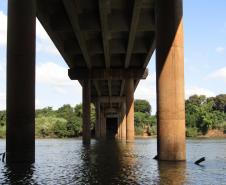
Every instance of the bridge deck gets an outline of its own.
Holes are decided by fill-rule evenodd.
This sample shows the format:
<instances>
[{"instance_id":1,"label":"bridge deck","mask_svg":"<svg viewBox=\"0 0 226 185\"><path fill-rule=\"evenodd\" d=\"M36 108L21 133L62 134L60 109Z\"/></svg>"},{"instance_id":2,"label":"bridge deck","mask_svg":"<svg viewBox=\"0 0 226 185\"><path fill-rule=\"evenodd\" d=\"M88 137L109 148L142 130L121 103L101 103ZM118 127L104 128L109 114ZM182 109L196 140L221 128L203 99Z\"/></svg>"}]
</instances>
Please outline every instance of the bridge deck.
<instances>
[{"instance_id":1,"label":"bridge deck","mask_svg":"<svg viewBox=\"0 0 226 185\"><path fill-rule=\"evenodd\" d=\"M95 69L102 70L120 69L123 73L123 69L145 69L152 55L155 48L155 11L154 0L101 0L97 1L91 0L37 0L37 16L40 21L71 70L75 68L75 72L80 70L88 70L95 74ZM116 97L124 96L124 89L126 76L120 78L113 78L106 76L102 78L93 78L91 81L91 93L92 99L102 96L107 97L113 97L108 99L110 100ZM105 106L109 108L109 103L116 108L120 106L120 101L106 102ZM134 85L137 86L141 77L139 78L134 78ZM82 79L78 78L78 79L82 85Z\"/></svg>"}]
</instances>

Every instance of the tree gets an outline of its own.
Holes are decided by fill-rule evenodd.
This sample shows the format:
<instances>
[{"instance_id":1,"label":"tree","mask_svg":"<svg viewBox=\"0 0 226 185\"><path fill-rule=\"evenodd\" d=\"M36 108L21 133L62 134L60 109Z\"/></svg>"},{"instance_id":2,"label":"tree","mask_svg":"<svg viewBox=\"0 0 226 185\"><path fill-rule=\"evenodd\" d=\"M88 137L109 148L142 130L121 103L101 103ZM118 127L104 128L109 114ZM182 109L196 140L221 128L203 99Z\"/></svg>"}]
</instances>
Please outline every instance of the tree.
<instances>
[{"instance_id":1,"label":"tree","mask_svg":"<svg viewBox=\"0 0 226 185\"><path fill-rule=\"evenodd\" d=\"M54 116L55 115L55 111L51 108L53 107L46 107L42 109L37 109L36 112L36 117L41 116L48 116L46 117L50 116Z\"/></svg>"},{"instance_id":2,"label":"tree","mask_svg":"<svg viewBox=\"0 0 226 185\"><path fill-rule=\"evenodd\" d=\"M135 112L139 112L148 113L150 116L151 114L151 107L150 103L146 100L135 100L134 105Z\"/></svg>"},{"instance_id":3,"label":"tree","mask_svg":"<svg viewBox=\"0 0 226 185\"><path fill-rule=\"evenodd\" d=\"M214 109L222 112L226 113L226 94L221 94L217 96L216 96L213 101L214 101Z\"/></svg>"},{"instance_id":4,"label":"tree","mask_svg":"<svg viewBox=\"0 0 226 185\"><path fill-rule=\"evenodd\" d=\"M187 101L192 104L197 106L201 105L206 102L206 96L204 95L199 95L201 96L196 95L192 95L192 97L191 95Z\"/></svg>"}]
</instances>

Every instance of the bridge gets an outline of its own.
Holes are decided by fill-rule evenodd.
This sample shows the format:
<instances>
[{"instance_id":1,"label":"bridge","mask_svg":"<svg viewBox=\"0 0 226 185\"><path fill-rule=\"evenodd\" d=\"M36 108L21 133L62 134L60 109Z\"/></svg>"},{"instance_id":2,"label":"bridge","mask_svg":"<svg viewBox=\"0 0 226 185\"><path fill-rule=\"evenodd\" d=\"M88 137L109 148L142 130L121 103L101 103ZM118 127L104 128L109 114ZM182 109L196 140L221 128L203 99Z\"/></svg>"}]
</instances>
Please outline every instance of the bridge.
<instances>
[{"instance_id":1,"label":"bridge","mask_svg":"<svg viewBox=\"0 0 226 185\"><path fill-rule=\"evenodd\" d=\"M155 49L156 51L156 71L158 135L157 139L158 159L176 161L185 159L185 125L184 90L184 72L182 6L182 0L50 0L8 0L7 62L7 129L6 146L7 162L35 162L35 156L35 37L36 16L37 17L69 67L68 75L71 80L79 80L83 90L83 144L89 144L91 139L90 122L90 102L94 103L96 110L96 116L95 135L97 139L104 139L108 134L108 125L116 123L115 133L118 138L130 142L134 140L134 93L141 80L145 80L148 74L147 66Z\"/></svg>"}]
</instances>

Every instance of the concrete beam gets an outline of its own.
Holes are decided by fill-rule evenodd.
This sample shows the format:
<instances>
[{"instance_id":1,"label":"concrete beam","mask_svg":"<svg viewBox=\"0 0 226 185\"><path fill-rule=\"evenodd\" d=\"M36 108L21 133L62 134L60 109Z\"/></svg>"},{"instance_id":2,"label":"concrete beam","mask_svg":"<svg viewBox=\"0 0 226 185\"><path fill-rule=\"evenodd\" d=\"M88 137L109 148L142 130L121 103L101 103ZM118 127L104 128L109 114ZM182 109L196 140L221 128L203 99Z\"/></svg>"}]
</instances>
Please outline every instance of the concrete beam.
<instances>
[{"instance_id":1,"label":"concrete beam","mask_svg":"<svg viewBox=\"0 0 226 185\"><path fill-rule=\"evenodd\" d=\"M125 102L125 97L119 96L114 96L116 97L112 96L113 97L105 96L100 96L102 97L97 97L93 98L95 97L92 98L92 102L97 102L97 101L101 103L110 103L108 102L115 103L120 103Z\"/></svg>"},{"instance_id":2,"label":"concrete beam","mask_svg":"<svg viewBox=\"0 0 226 185\"><path fill-rule=\"evenodd\" d=\"M71 24L75 35L76 37L82 52L84 58L87 66L90 70L91 66L92 68L90 58L87 47L85 37L84 39L84 35L81 29L79 24L79 20L78 16L76 12L76 8L80 7L78 5L77 7L76 1L73 1L63 0L63 3L69 18ZM100 94L97 86L94 80L94 84L98 93Z\"/></svg>"},{"instance_id":3,"label":"concrete beam","mask_svg":"<svg viewBox=\"0 0 226 185\"><path fill-rule=\"evenodd\" d=\"M140 13L140 11L142 7L143 0L135 0L134 3L133 11L132 16L131 24L130 28L129 37L127 48L125 63L125 68L128 68L129 65L131 60L131 56L133 51L135 38L136 34L136 29L138 25ZM120 96L121 95L122 95L124 91L125 84L125 80L123 80L121 84Z\"/></svg>"},{"instance_id":4,"label":"concrete beam","mask_svg":"<svg viewBox=\"0 0 226 185\"><path fill-rule=\"evenodd\" d=\"M107 12L109 4L109 1L103 0L99 0L99 10L100 18L102 33L103 47L104 51L105 61L106 68L110 68L110 51L109 47L108 30L108 14Z\"/></svg>"},{"instance_id":5,"label":"concrete beam","mask_svg":"<svg viewBox=\"0 0 226 185\"><path fill-rule=\"evenodd\" d=\"M134 43L136 34L136 28L138 24L139 20L139 17L143 1L141 0L135 0L134 3L133 11L132 15L132 19L130 29L129 38L128 43L126 56L125 63L125 68L128 68L131 58L132 52L134 47Z\"/></svg>"},{"instance_id":6,"label":"concrete beam","mask_svg":"<svg viewBox=\"0 0 226 185\"><path fill-rule=\"evenodd\" d=\"M101 90L100 90L98 82L95 80L94 79L93 83L97 92L98 96L101 96Z\"/></svg>"},{"instance_id":7,"label":"concrete beam","mask_svg":"<svg viewBox=\"0 0 226 185\"><path fill-rule=\"evenodd\" d=\"M69 76L71 80L80 80L84 79L99 80L125 80L129 78L134 79L146 79L146 78L148 75L148 69L107 69L95 68L97 69L78 68L73 68L68 70L68 76Z\"/></svg>"},{"instance_id":8,"label":"concrete beam","mask_svg":"<svg viewBox=\"0 0 226 185\"><path fill-rule=\"evenodd\" d=\"M120 113L120 110L116 108L108 107L110 108L105 108L104 112L105 114L108 113Z\"/></svg>"}]
</instances>

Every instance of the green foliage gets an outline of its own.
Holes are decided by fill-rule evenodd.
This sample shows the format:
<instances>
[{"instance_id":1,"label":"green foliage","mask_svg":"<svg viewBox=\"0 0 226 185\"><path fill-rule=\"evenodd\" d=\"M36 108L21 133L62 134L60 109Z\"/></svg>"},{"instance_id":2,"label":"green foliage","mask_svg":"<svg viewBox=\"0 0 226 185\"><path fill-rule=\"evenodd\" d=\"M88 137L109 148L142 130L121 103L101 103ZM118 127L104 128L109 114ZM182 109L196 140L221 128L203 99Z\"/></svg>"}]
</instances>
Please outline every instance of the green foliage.
<instances>
[{"instance_id":1,"label":"green foliage","mask_svg":"<svg viewBox=\"0 0 226 185\"><path fill-rule=\"evenodd\" d=\"M187 128L186 129L186 137L197 137L198 135L198 129L195 127L189 127Z\"/></svg>"},{"instance_id":2,"label":"green foliage","mask_svg":"<svg viewBox=\"0 0 226 185\"><path fill-rule=\"evenodd\" d=\"M222 94L215 97L207 98L204 96L192 95L189 99L185 101L186 119L186 137L196 137L200 133L204 134L210 129L220 129L226 133L226 94ZM74 107L69 106L71 105L64 105L57 110L53 110L52 107L48 107L41 109L36 110L36 128L35 132L37 137L75 137L81 135L82 129L82 104L79 104ZM157 135L157 120L155 115L151 117L151 107L149 103L145 100L135 100L135 113L134 117L135 125L135 133L142 136L145 131L150 135ZM6 111L0 111L0 138L5 137L6 125ZM91 103L91 129L93 129L96 120L95 109L94 105Z\"/></svg>"},{"instance_id":3,"label":"green foliage","mask_svg":"<svg viewBox=\"0 0 226 185\"><path fill-rule=\"evenodd\" d=\"M205 96L201 96L193 95L185 102L186 112L186 124L187 128L194 128L192 129L197 128L198 132L202 132L204 134L210 129L222 129L223 125L226 120L226 115L224 111L224 107L226 106L226 101L224 102L225 95L220 95L216 97L206 98Z\"/></svg>"},{"instance_id":4,"label":"green foliage","mask_svg":"<svg viewBox=\"0 0 226 185\"><path fill-rule=\"evenodd\" d=\"M146 113L150 115L151 113L151 106L147 100L141 100L137 99L139 100L135 100L134 105L135 112L139 112Z\"/></svg>"},{"instance_id":5,"label":"green foliage","mask_svg":"<svg viewBox=\"0 0 226 185\"><path fill-rule=\"evenodd\" d=\"M4 138L6 133L6 111L0 111L0 138Z\"/></svg>"},{"instance_id":6,"label":"green foliage","mask_svg":"<svg viewBox=\"0 0 226 185\"><path fill-rule=\"evenodd\" d=\"M214 103L214 106L213 106L215 110L216 110L226 113L226 94L221 94L217 96L213 99Z\"/></svg>"},{"instance_id":7,"label":"green foliage","mask_svg":"<svg viewBox=\"0 0 226 185\"><path fill-rule=\"evenodd\" d=\"M39 117L35 119L36 126L35 131L36 137L62 137L63 134L61 133L65 132L65 127L64 129L62 125L66 125L67 121L63 118L52 117L50 116L48 117ZM64 131L57 131L57 129L61 129Z\"/></svg>"},{"instance_id":8,"label":"green foliage","mask_svg":"<svg viewBox=\"0 0 226 185\"><path fill-rule=\"evenodd\" d=\"M55 111L51 108L53 107L48 107L41 109L37 109L36 112L36 117L43 116L49 117L50 116L54 116L55 115Z\"/></svg>"},{"instance_id":9,"label":"green foliage","mask_svg":"<svg viewBox=\"0 0 226 185\"><path fill-rule=\"evenodd\" d=\"M143 134L145 130L149 135L155 135L156 133L156 116L152 116L150 115L151 107L149 103L145 100L135 100L135 111L134 115L135 129L135 134L138 135L143 135Z\"/></svg>"}]
</instances>

